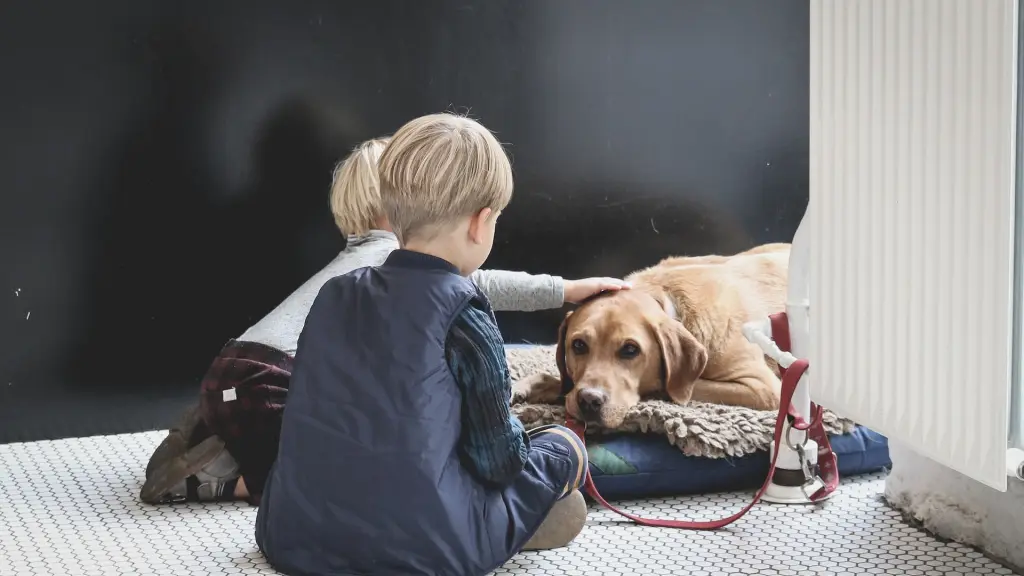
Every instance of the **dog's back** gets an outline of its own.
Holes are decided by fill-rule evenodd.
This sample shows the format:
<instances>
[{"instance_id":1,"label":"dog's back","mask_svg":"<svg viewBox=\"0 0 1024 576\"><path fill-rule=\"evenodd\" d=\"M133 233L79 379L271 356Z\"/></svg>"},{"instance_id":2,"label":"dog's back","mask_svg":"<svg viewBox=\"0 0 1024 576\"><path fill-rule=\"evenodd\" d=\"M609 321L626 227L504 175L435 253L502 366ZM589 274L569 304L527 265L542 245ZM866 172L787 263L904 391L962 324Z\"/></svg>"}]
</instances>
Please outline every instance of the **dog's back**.
<instances>
[{"instance_id":1,"label":"dog's back","mask_svg":"<svg viewBox=\"0 0 1024 576\"><path fill-rule=\"evenodd\" d=\"M729 256L713 255L690 257L670 257L649 268L632 273L627 280L641 287L646 285L663 289L673 296L677 303L687 308L705 309L712 308L714 304L724 304L723 296L730 295L726 300L735 301L743 310L719 311L727 312L729 316L744 316L754 319L783 310L785 305L790 245L778 243L759 246L745 252Z\"/></svg>"}]
</instances>

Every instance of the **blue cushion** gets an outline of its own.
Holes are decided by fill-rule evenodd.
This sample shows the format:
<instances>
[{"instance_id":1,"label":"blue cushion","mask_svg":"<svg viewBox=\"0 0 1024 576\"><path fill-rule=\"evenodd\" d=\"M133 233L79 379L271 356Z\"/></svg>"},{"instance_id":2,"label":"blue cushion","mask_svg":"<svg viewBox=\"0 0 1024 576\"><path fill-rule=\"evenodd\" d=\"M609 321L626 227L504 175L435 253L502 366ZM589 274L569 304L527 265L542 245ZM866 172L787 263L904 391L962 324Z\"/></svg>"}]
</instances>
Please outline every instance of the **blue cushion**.
<instances>
[{"instance_id":1,"label":"blue cushion","mask_svg":"<svg viewBox=\"0 0 1024 576\"><path fill-rule=\"evenodd\" d=\"M591 441L588 447L591 474L599 491L606 499L622 499L705 493L755 488L761 485L768 471L769 463L768 452L764 451L738 458L707 458L687 456L660 435L638 434L622 434L603 438L599 442ZM878 471L891 466L887 438L864 427L857 427L852 433L829 437L837 457L840 476L850 476Z\"/></svg>"},{"instance_id":2,"label":"blue cushion","mask_svg":"<svg viewBox=\"0 0 1024 576\"><path fill-rule=\"evenodd\" d=\"M631 433L603 437L598 441L592 440L588 447L591 473L598 490L606 499L623 499L704 493L755 488L762 484L769 466L768 452L764 451L738 458L707 458L687 456L660 435ZM840 477L875 472L891 466L887 438L864 427L858 427L849 434L830 436L832 447L837 456ZM527 344L506 344L510 349L531 346Z\"/></svg>"}]
</instances>

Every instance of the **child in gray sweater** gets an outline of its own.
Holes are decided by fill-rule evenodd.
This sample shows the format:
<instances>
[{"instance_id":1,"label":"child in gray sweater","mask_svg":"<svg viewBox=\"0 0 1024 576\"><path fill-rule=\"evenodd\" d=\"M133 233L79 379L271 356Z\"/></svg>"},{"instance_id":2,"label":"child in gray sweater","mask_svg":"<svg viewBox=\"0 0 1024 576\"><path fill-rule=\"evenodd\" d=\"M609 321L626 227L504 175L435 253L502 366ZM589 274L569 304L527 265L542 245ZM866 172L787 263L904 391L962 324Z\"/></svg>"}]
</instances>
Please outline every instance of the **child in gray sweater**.
<instances>
[{"instance_id":1,"label":"child in gray sweater","mask_svg":"<svg viewBox=\"0 0 1024 576\"><path fill-rule=\"evenodd\" d=\"M374 139L359 145L336 169L329 202L337 225L348 237L347 247L323 269L314 275L261 320L224 346L203 378L198 405L190 409L156 449L147 467L146 478L140 497L146 503L161 503L245 499L257 505L278 448L281 420L298 339L314 299L326 281L362 267L381 265L390 253L400 246L382 211L376 163L388 140ZM572 281L553 276L481 269L469 276L497 310L531 311L561 307L565 302L578 302L598 292L623 288L623 281L610 278L592 278Z\"/></svg>"}]
</instances>

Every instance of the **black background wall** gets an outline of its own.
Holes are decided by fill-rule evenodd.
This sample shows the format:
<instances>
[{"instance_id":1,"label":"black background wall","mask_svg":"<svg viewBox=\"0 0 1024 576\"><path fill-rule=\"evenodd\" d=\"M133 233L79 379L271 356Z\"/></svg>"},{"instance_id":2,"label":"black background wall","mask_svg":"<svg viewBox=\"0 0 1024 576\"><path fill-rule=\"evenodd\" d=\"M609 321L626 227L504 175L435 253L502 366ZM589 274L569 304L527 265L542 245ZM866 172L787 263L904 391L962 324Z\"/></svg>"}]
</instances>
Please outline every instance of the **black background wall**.
<instances>
[{"instance_id":1,"label":"black background wall","mask_svg":"<svg viewBox=\"0 0 1024 576\"><path fill-rule=\"evenodd\" d=\"M487 266L575 277L624 274L671 254L728 253L762 242L790 240L806 205L808 137L808 9L806 0L587 0L481 1L181 0L12 0L0 10L0 442L141 430L166 426L195 395L198 379L219 347L260 317L344 246L326 205L332 165L359 141L391 132L415 115L444 110L467 111L497 132L512 156L518 185ZM507 339L551 342L561 311L500 317Z\"/></svg>"}]
</instances>

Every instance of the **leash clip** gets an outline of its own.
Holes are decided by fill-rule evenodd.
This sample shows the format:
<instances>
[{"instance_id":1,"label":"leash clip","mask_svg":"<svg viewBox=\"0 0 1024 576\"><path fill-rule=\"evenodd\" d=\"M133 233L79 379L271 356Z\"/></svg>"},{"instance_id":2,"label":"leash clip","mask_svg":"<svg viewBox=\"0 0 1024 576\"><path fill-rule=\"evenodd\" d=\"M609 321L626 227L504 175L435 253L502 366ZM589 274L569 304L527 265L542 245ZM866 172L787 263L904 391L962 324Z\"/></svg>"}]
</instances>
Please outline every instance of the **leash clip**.
<instances>
[{"instance_id":1,"label":"leash clip","mask_svg":"<svg viewBox=\"0 0 1024 576\"><path fill-rule=\"evenodd\" d=\"M810 460L807 457L806 450L804 444L797 444L792 441L790 434L795 427L791 424L786 425L785 441L789 448L797 453L800 464L804 477L805 483L805 487L820 479L817 474L816 466L811 464Z\"/></svg>"},{"instance_id":2,"label":"leash clip","mask_svg":"<svg viewBox=\"0 0 1024 576\"><path fill-rule=\"evenodd\" d=\"M804 477L804 482L801 486L801 491L808 500L813 500L812 496L820 487L825 485L825 483L818 473L818 466L811 463L806 455L806 451L803 445L794 445L790 443L790 447L796 451ZM788 434L787 435L787 443L789 443ZM816 489L811 490L812 486Z\"/></svg>"},{"instance_id":3,"label":"leash clip","mask_svg":"<svg viewBox=\"0 0 1024 576\"><path fill-rule=\"evenodd\" d=\"M816 500L815 496L821 489L826 488L828 484L820 475L820 466L816 464L811 464L810 460L806 457L806 453L803 445L799 445L792 448L797 452L805 480L800 489L809 502L817 502L821 499Z\"/></svg>"}]
</instances>

